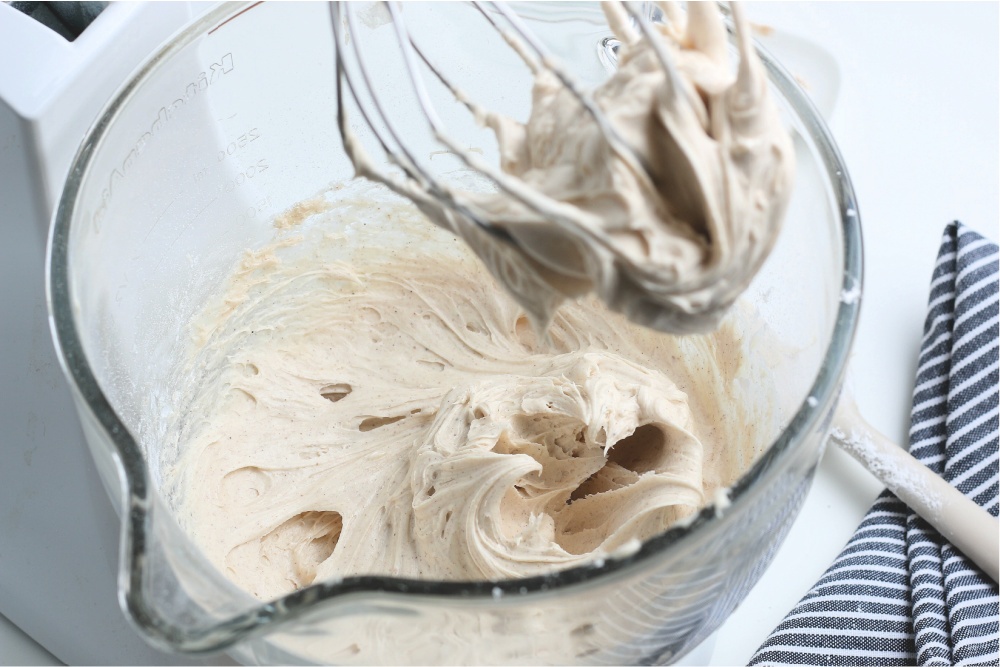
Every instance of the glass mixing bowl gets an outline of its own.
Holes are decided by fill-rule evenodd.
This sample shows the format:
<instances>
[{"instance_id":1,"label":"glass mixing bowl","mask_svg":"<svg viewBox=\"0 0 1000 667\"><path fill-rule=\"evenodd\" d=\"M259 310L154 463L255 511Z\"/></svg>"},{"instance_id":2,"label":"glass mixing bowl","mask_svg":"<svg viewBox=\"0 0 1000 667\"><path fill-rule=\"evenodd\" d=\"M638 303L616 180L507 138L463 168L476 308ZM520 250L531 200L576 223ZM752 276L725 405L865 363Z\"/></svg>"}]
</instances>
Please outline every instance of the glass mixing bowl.
<instances>
[{"instance_id":1,"label":"glass mixing bowl","mask_svg":"<svg viewBox=\"0 0 1000 667\"><path fill-rule=\"evenodd\" d=\"M119 587L122 606L140 634L161 648L191 653L225 650L244 662L635 663L670 663L703 640L725 620L764 571L795 518L822 452L858 316L858 299L841 298L861 286L861 240L857 207L846 169L823 121L790 75L766 53L761 53L778 104L794 134L798 160L797 185L779 244L745 297L782 342L783 379L773 397L784 418L770 445L729 491L729 500L615 558L527 579L490 582L443 582L368 576L318 583L265 604L239 590L211 565L178 526L160 491L160 447L170 372L185 347L187 324L247 248L261 247L273 237L272 216L354 175L337 135L333 42L325 3L220 5L177 35L136 72L102 113L75 158L51 229L48 275L52 329L92 455L122 520ZM528 108L529 79L523 67L479 16L450 3L406 7L416 32L434 35L432 55L473 76L466 92L481 103L523 117ZM605 75L610 35L597 9L583 2L517 8L552 49L591 81ZM374 67L379 66L379 40L392 38L378 9L359 8ZM496 159L495 143L468 119L445 117L459 138ZM398 114L403 131L436 149L418 116ZM445 156L430 166L445 177L458 167ZM570 646L574 649L553 654L552 646Z\"/></svg>"}]
</instances>

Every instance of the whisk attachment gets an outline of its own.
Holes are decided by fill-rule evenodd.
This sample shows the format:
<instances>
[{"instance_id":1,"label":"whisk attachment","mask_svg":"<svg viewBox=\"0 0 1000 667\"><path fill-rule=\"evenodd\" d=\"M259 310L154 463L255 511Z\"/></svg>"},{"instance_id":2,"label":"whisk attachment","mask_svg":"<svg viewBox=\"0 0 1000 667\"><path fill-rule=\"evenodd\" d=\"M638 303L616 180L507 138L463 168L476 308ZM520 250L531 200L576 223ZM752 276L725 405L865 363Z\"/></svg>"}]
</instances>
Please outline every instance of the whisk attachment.
<instances>
[{"instance_id":1,"label":"whisk attachment","mask_svg":"<svg viewBox=\"0 0 1000 667\"><path fill-rule=\"evenodd\" d=\"M529 70L533 80L531 111L522 123L474 101L417 42L399 3L384 5L404 79L400 85L412 91L412 110L432 139L478 179L479 188L460 187L426 164L410 144L425 137L404 136L382 98L384 92L364 61L375 53L365 50L352 3L331 5L337 56L339 130L359 175L380 182L412 200L435 222L460 236L481 258L491 272L543 328L561 301L595 291L609 306L636 321L662 330L684 333L712 329L760 267L774 243L787 198L793 162L790 139L769 99L741 12L734 8L736 44L741 61L734 75L727 60L725 27L715 8L691 7L687 19L673 2L654 5L659 21L650 20L648 3L604 3L604 15L620 44L617 71L605 82L589 90L566 68L519 14L501 2L470 4ZM480 125L492 129L500 148L499 166L467 149L452 133L438 109L428 82L435 82ZM354 132L356 127L375 139L391 169L377 167ZM361 125L352 127L343 105L349 98L360 111Z\"/></svg>"}]
</instances>

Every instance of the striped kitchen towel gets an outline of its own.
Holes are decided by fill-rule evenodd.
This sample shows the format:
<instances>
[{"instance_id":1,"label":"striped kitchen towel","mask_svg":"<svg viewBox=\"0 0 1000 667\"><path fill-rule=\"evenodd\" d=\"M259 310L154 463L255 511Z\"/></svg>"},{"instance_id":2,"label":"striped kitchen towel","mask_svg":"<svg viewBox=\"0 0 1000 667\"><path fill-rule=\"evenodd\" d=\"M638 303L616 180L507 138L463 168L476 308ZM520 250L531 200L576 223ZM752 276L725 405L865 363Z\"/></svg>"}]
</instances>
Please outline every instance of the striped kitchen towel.
<instances>
[{"instance_id":1,"label":"striped kitchen towel","mask_svg":"<svg viewBox=\"0 0 1000 667\"><path fill-rule=\"evenodd\" d=\"M998 665L1000 611L997 585L891 493L881 494L843 551L811 590L785 618L753 656L750 665ZM997 517L998 507L998 246L955 221L946 228L933 276L913 397L909 452Z\"/></svg>"}]
</instances>

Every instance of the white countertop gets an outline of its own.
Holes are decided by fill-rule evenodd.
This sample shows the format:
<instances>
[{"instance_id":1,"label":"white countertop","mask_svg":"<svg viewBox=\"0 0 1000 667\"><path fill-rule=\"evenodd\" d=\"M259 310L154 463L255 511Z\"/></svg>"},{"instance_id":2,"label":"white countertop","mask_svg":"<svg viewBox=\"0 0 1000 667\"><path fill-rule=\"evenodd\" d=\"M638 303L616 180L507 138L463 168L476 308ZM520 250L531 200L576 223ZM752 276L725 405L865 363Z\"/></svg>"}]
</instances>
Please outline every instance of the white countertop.
<instances>
[{"instance_id":1,"label":"white countertop","mask_svg":"<svg viewBox=\"0 0 1000 667\"><path fill-rule=\"evenodd\" d=\"M1000 14L996 3L827 3L749 3L747 13L754 22L775 28L774 41L791 34L806 39L831 54L839 69L839 89L829 122L849 169L857 192L865 241L865 292L849 382L866 417L887 435L903 443L908 429L910 401L930 277L942 231L955 218L997 241L1000 206L1000 52L998 41ZM843 452L831 447L822 462L804 508L768 572L717 635L711 665L745 664L766 636L818 578L847 541L881 487ZM0 615L0 664L57 664L54 658ZM818 93L825 83L814 82Z\"/></svg>"}]
</instances>

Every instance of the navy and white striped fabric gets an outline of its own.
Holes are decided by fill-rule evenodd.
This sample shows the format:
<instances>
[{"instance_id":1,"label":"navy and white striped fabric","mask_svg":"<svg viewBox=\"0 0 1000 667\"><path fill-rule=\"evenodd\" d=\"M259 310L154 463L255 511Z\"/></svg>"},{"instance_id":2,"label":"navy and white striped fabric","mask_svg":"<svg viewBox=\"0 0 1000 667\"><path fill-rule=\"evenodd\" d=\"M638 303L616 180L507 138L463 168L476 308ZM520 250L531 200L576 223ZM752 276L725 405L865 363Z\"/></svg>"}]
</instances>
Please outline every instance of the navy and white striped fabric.
<instances>
[{"instance_id":1,"label":"navy and white striped fabric","mask_svg":"<svg viewBox=\"0 0 1000 667\"><path fill-rule=\"evenodd\" d=\"M750 665L997 665L1000 660L998 586L892 494L882 493L850 541L825 574L773 632L752 659ZM955 221L946 228L933 277L913 399L909 442L911 454L997 517L998 505L998 246Z\"/></svg>"}]
</instances>

